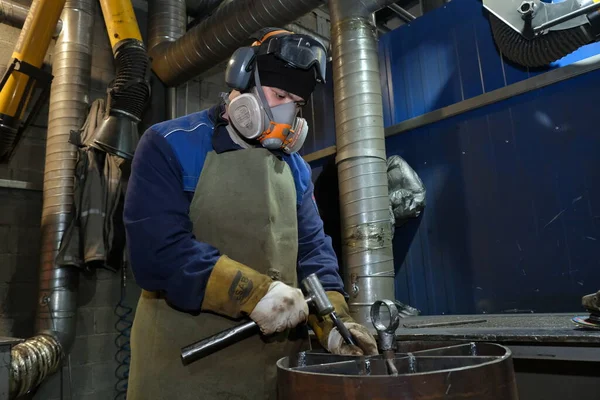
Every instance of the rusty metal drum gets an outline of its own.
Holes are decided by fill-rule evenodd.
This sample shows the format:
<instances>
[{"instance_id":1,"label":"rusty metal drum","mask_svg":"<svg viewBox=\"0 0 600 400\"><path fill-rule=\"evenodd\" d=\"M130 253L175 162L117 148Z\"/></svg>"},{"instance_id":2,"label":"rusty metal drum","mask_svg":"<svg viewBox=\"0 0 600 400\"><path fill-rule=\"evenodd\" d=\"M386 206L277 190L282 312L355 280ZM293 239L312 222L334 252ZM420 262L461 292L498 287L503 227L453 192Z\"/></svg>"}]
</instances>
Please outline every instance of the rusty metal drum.
<instances>
[{"instance_id":1,"label":"rusty metal drum","mask_svg":"<svg viewBox=\"0 0 600 400\"><path fill-rule=\"evenodd\" d=\"M404 400L435 400L439 399L482 400L517 400L518 396L511 352L508 348L497 344L485 343L468 343L404 353L395 353L393 360L398 372L396 376L390 375L384 356L357 357L305 352L293 357L283 358L278 361L278 399L283 400L316 400L320 399L383 400L393 399Z\"/></svg>"}]
</instances>

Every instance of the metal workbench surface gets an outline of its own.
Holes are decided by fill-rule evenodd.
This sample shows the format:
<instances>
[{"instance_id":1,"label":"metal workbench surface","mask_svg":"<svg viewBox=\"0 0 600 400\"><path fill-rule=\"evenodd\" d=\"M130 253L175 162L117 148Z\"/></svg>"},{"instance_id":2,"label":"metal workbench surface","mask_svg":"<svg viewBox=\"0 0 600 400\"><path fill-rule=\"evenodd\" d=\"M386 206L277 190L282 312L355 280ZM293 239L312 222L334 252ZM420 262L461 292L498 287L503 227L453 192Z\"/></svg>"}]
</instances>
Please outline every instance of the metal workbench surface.
<instances>
[{"instance_id":1,"label":"metal workbench surface","mask_svg":"<svg viewBox=\"0 0 600 400\"><path fill-rule=\"evenodd\" d=\"M402 319L399 329L395 332L399 341L465 341L483 341L513 343L533 343L585 345L600 344L600 330L586 330L578 328L570 319L578 314L508 314L496 315L482 314L478 315L421 316ZM580 315L587 315L583 311Z\"/></svg>"}]
</instances>

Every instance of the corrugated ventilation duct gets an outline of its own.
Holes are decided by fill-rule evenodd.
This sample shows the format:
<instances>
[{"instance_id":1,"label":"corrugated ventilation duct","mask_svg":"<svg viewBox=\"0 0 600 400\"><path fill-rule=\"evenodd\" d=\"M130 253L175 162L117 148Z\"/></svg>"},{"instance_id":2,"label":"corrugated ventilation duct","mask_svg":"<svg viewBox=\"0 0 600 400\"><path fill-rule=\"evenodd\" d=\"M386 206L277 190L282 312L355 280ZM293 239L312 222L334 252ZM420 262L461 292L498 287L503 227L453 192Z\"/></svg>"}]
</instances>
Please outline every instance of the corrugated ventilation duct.
<instances>
[{"instance_id":1,"label":"corrugated ventilation duct","mask_svg":"<svg viewBox=\"0 0 600 400\"><path fill-rule=\"evenodd\" d=\"M262 28L269 26L281 26L291 22L322 4L322 0L251 0L247 1L233 1L218 8L212 15L190 30L175 42L166 45L153 55L153 70L166 86L176 86L185 82L223 61L235 51L241 45L249 44L249 37Z\"/></svg>"},{"instance_id":2,"label":"corrugated ventilation duct","mask_svg":"<svg viewBox=\"0 0 600 400\"><path fill-rule=\"evenodd\" d=\"M25 22L26 19L29 12L29 8L28 7L11 0L0 0L0 23L7 23L11 25L16 27L21 28ZM54 34L57 37L62 28L62 20L59 20Z\"/></svg>"},{"instance_id":3,"label":"corrugated ventilation duct","mask_svg":"<svg viewBox=\"0 0 600 400\"><path fill-rule=\"evenodd\" d=\"M187 25L186 4L186 0L150 0L148 17L149 21L148 34L148 55L153 59L166 51L167 47L185 34ZM176 87L171 87L166 89L166 116L169 120L177 117Z\"/></svg>"},{"instance_id":4,"label":"corrugated ventilation duct","mask_svg":"<svg viewBox=\"0 0 600 400\"><path fill-rule=\"evenodd\" d=\"M350 295L350 310L354 319L364 324L370 323L369 310L374 301L381 299L394 299L394 268L392 246L392 225L389 212L388 186L382 103L376 28L371 24L371 13L386 6L393 1L360 0L328 0L331 19L331 35L337 156L342 226L342 250L345 269L344 278L346 289Z\"/></svg>"},{"instance_id":5,"label":"corrugated ventilation duct","mask_svg":"<svg viewBox=\"0 0 600 400\"><path fill-rule=\"evenodd\" d=\"M73 201L74 168L76 160L76 148L68 142L71 130L79 130L85 119L89 102L88 97L91 67L92 30L94 23L95 0L67 0L62 15L64 27L54 47L52 70L54 78L51 90L44 179L42 222L42 244L39 280L39 296L36 326L39 335L13 347L12 354L10 389L11 397L15 398L30 391L58 369L63 357L70 350L75 336L78 280L78 273L73 267L57 267L54 262L63 234L69 223Z\"/></svg>"},{"instance_id":6,"label":"corrugated ventilation duct","mask_svg":"<svg viewBox=\"0 0 600 400\"><path fill-rule=\"evenodd\" d=\"M191 16L195 18L201 18L215 10L219 6L223 0L187 0L185 2L187 6L187 13Z\"/></svg>"}]
</instances>

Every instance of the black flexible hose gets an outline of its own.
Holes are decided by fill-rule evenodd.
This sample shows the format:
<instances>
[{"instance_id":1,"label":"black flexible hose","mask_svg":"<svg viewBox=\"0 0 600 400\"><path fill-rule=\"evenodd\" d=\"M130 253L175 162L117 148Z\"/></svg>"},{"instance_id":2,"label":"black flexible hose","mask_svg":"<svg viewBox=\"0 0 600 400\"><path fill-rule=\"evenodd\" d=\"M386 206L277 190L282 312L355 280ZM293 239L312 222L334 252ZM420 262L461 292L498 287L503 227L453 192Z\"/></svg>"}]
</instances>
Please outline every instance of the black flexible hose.
<instances>
[{"instance_id":1,"label":"black flexible hose","mask_svg":"<svg viewBox=\"0 0 600 400\"><path fill-rule=\"evenodd\" d=\"M493 36L499 50L511 61L526 67L543 67L571 53L580 47L594 41L587 25L559 31L551 31L544 35L536 37L530 40L524 37L491 13L489 16Z\"/></svg>"},{"instance_id":2,"label":"black flexible hose","mask_svg":"<svg viewBox=\"0 0 600 400\"><path fill-rule=\"evenodd\" d=\"M150 62L145 47L140 41L133 39L127 39L122 42L117 50L115 55L116 67L116 77L111 84L109 88L111 110L117 110L125 112L132 115L140 120L143 112L150 98L149 69Z\"/></svg>"}]
</instances>

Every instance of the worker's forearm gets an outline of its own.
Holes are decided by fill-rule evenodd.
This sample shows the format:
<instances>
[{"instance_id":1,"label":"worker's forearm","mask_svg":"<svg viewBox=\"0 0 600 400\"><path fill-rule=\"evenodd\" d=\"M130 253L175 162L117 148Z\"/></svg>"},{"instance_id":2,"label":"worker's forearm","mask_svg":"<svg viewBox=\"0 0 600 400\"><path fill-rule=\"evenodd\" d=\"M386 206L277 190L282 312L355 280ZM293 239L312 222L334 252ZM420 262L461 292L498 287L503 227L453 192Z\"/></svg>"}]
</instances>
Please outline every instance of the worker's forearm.
<instances>
[{"instance_id":1,"label":"worker's forearm","mask_svg":"<svg viewBox=\"0 0 600 400\"><path fill-rule=\"evenodd\" d=\"M182 189L182 172L174 153L164 137L149 129L142 137L138 145L132 165L132 170L126 195L123 215L127 238L130 261L136 280L141 287L147 290L164 292L172 305L186 311L199 311L203 300L207 281L215 264L221 255L216 248L206 243L195 240L192 230L192 223L188 215L190 204L189 196Z\"/></svg>"},{"instance_id":2,"label":"worker's forearm","mask_svg":"<svg viewBox=\"0 0 600 400\"><path fill-rule=\"evenodd\" d=\"M247 266L233 260L226 256L221 256L212 270L206 288L205 297L202 305L202 309L214 312L234 318L244 315L249 315L260 300L267 292L273 280L266 275L258 272Z\"/></svg>"}]
</instances>

